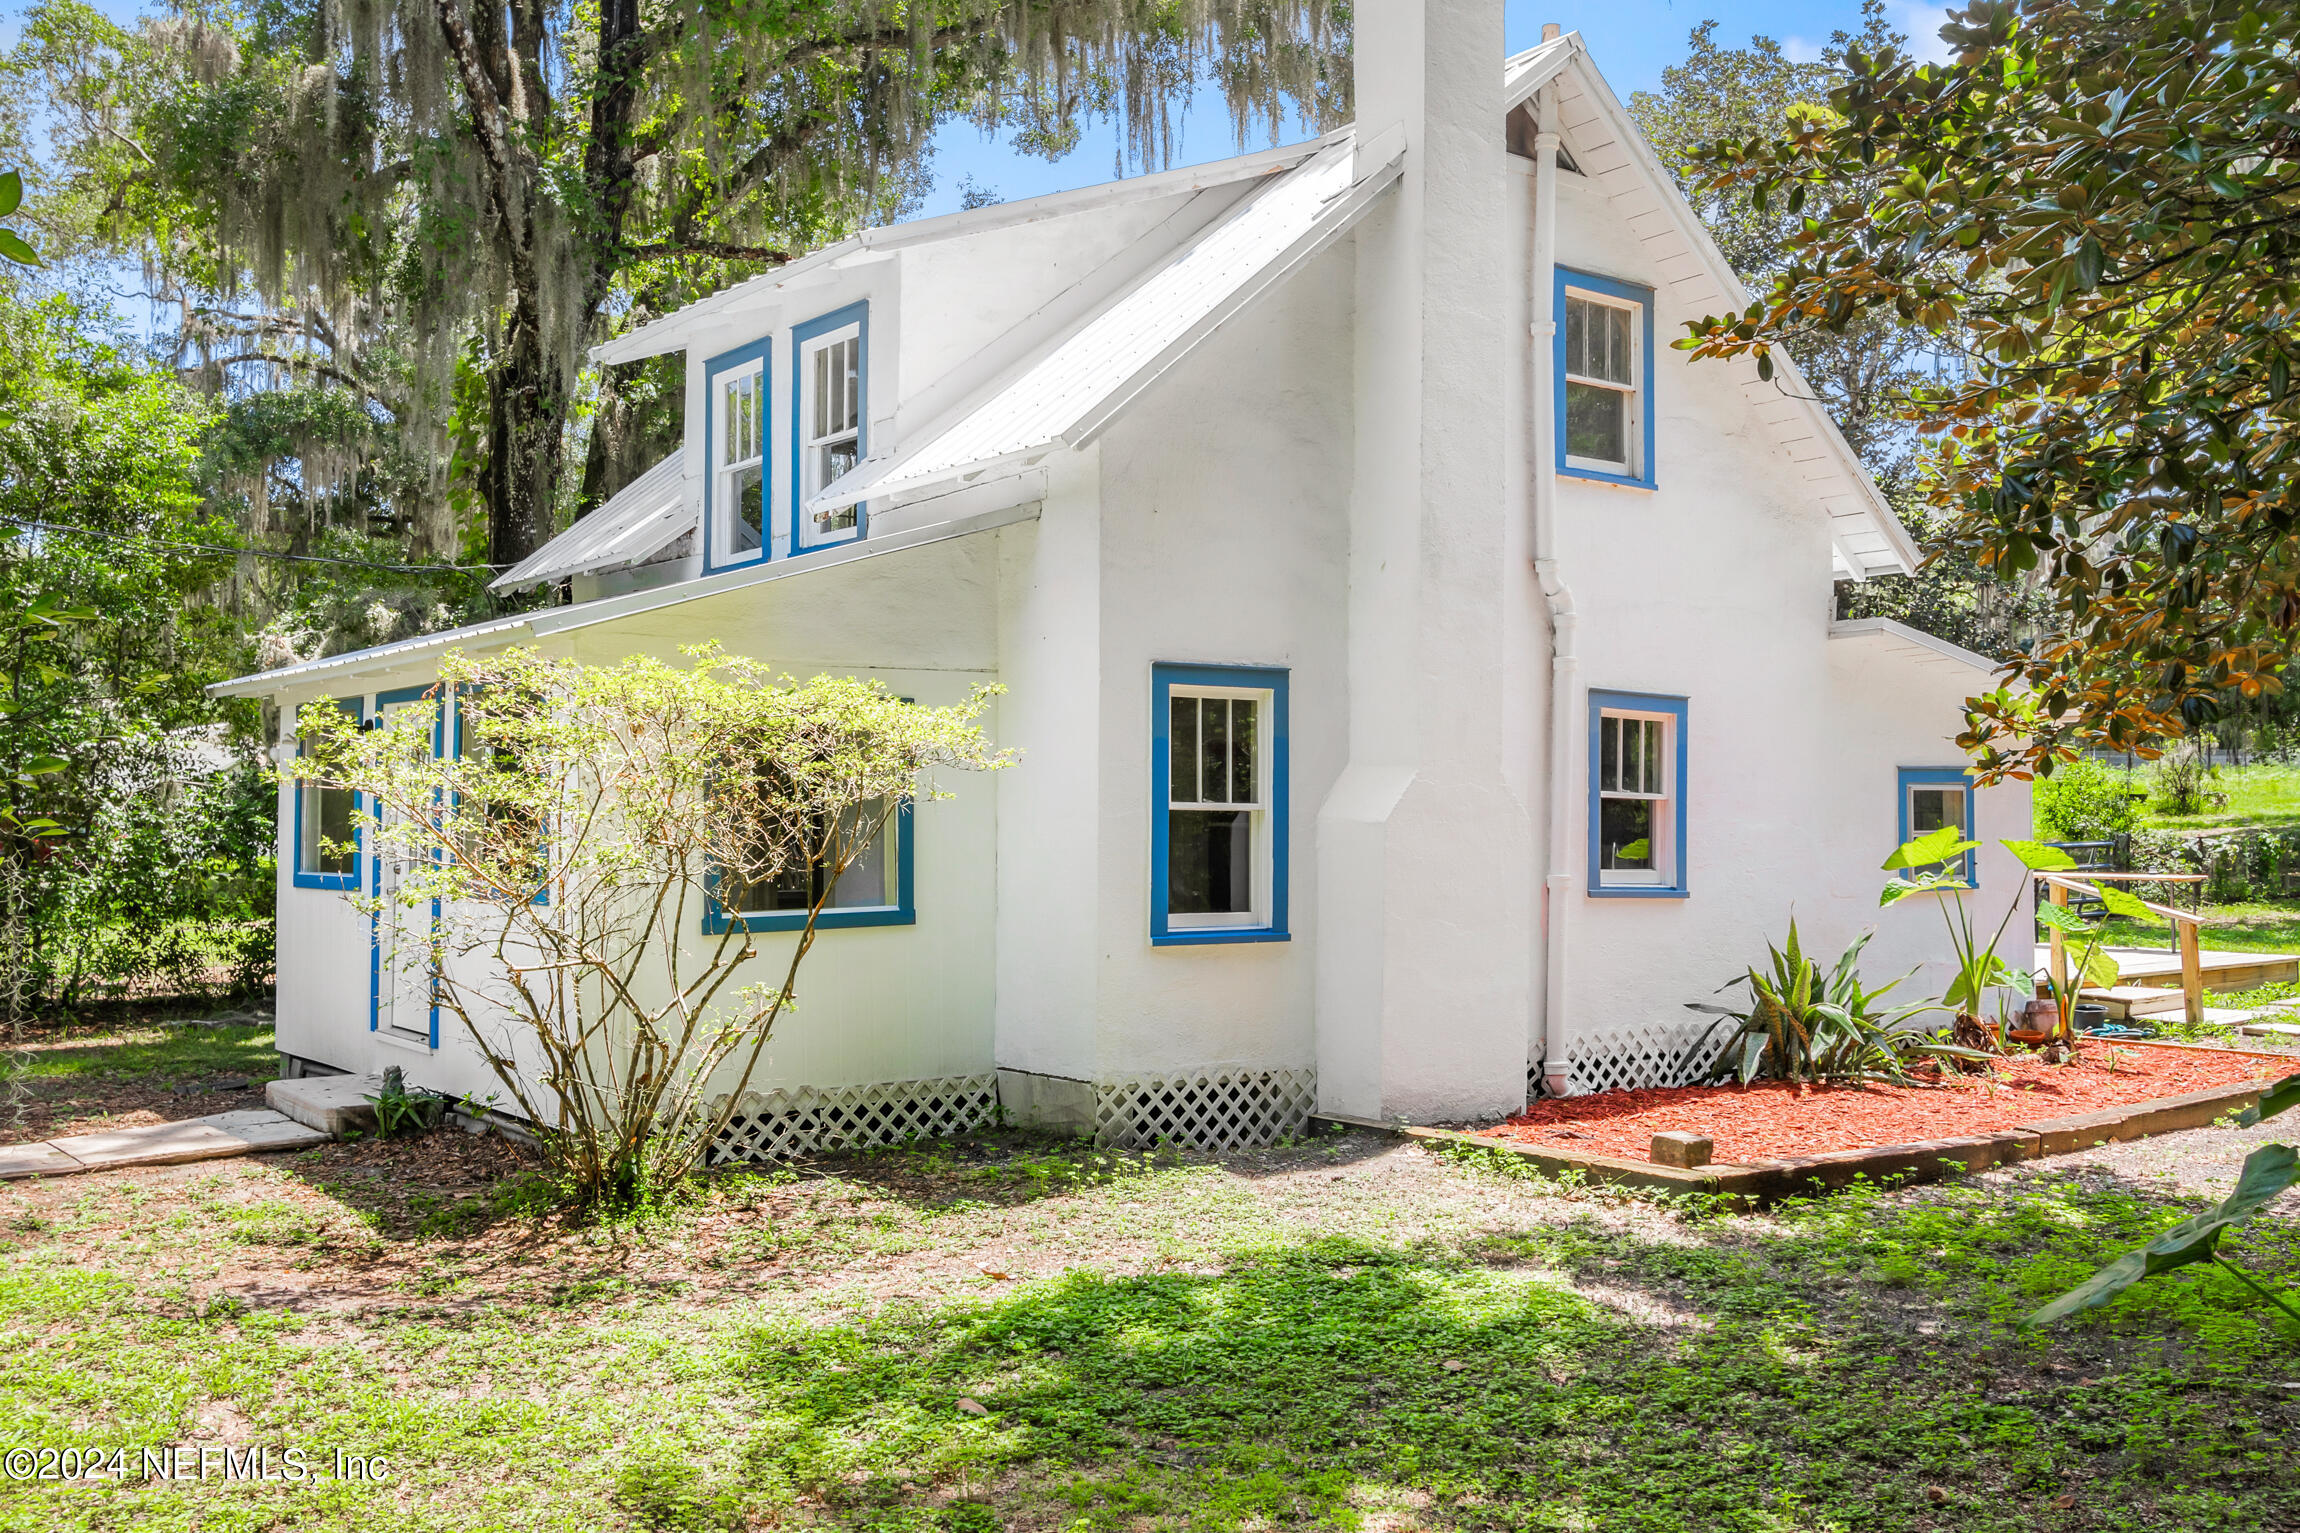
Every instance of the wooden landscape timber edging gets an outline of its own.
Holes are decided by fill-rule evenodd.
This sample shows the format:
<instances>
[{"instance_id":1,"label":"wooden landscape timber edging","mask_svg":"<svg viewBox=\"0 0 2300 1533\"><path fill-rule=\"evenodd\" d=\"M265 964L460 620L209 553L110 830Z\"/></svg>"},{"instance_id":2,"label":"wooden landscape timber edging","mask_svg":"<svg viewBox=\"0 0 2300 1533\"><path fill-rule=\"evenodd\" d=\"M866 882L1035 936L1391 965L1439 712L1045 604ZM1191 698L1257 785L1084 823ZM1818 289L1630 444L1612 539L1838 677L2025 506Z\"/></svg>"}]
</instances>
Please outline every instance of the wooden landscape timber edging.
<instances>
[{"instance_id":1,"label":"wooden landscape timber edging","mask_svg":"<svg viewBox=\"0 0 2300 1533\"><path fill-rule=\"evenodd\" d=\"M1575 1172L1591 1183L1730 1197L1757 1204L1812 1192L1841 1189L1859 1178L1931 1181L1956 1171L1974 1171L2207 1125L2257 1102L2269 1081L2229 1085L1981 1134L1794 1157L1680 1169L1614 1156L1551 1150L1477 1133L1323 1113L1312 1116L1311 1127L1327 1124L1379 1131L1434 1144L1455 1143L1500 1151L1519 1157L1551 1177Z\"/></svg>"}]
</instances>

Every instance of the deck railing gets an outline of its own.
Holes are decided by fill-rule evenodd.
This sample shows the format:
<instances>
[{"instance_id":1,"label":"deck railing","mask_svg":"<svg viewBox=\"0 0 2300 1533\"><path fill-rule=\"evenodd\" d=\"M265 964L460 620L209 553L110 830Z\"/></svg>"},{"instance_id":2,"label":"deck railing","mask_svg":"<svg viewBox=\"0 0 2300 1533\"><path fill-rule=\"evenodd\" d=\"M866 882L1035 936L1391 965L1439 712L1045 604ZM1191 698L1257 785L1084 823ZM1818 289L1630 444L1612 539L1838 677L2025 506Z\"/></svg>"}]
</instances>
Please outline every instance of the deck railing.
<instances>
[{"instance_id":1,"label":"deck railing","mask_svg":"<svg viewBox=\"0 0 2300 1533\"><path fill-rule=\"evenodd\" d=\"M2186 1019L2191 1024L2202 1024L2204 1017L2200 930L2202 915L2141 899L2149 911L2171 922L2178 950ZM2100 883L2203 883L2203 874L2117 873L2095 871L2078 876L2052 873L2039 873L2053 902L2067 908L2070 893L2098 900ZM2048 928L2050 973L2055 994L2070 994L2064 934L2056 928ZM2073 1028L2073 1016L2063 1019L2063 1028Z\"/></svg>"}]
</instances>

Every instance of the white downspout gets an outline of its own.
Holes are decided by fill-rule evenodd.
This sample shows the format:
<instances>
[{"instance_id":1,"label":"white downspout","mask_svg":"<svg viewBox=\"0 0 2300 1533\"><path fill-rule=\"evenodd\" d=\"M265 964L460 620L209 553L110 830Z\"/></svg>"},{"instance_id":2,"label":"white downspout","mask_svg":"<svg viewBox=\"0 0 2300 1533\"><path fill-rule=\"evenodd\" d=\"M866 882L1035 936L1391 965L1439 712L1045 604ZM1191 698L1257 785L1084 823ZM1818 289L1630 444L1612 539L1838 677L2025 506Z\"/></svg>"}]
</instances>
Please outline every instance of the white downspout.
<instances>
[{"instance_id":1,"label":"white downspout","mask_svg":"<svg viewBox=\"0 0 2300 1533\"><path fill-rule=\"evenodd\" d=\"M1571 867L1572 823L1569 800L1578 696L1574 606L1556 552L1556 373L1553 363L1557 319L1554 310L1557 154L1559 146L1557 88L1553 82L1540 91L1535 141L1534 220L1532 255L1534 365L1532 369L1532 542L1536 573L1547 602L1553 660L1548 731L1548 869L1544 886L1545 982L1542 1012L1543 1088L1551 1095L1565 1095L1571 1088L1566 1017L1568 933L1574 883ZM1545 41L1556 28L1544 27Z\"/></svg>"}]
</instances>

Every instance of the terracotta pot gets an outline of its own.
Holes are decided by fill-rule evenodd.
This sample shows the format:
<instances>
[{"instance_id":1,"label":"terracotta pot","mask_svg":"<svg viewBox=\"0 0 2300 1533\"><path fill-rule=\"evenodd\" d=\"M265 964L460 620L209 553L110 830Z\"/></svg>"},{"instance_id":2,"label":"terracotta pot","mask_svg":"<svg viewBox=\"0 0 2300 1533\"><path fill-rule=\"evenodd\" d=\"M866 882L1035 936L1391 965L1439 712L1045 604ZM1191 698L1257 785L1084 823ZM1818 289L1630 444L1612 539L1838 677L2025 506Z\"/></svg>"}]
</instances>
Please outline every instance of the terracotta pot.
<instances>
[{"instance_id":1,"label":"terracotta pot","mask_svg":"<svg viewBox=\"0 0 2300 1533\"><path fill-rule=\"evenodd\" d=\"M2037 1030L2013 1029L2007 1036L2012 1043L2026 1047L2038 1047L2049 1041L2055 1035L2052 1029Z\"/></svg>"}]
</instances>

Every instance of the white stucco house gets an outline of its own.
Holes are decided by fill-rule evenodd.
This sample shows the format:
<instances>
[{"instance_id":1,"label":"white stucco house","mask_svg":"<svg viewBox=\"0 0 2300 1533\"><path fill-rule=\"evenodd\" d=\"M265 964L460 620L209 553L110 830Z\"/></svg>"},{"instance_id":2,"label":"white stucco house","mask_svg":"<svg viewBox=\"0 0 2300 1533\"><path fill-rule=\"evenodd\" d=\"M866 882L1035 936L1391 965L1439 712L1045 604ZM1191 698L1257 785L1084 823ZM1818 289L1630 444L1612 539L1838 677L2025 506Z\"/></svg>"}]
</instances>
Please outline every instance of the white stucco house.
<instances>
[{"instance_id":1,"label":"white stucco house","mask_svg":"<svg viewBox=\"0 0 2300 1533\"><path fill-rule=\"evenodd\" d=\"M1286 149L875 230L705 299L598 348L600 359L686 358L686 446L498 583L568 582L572 604L250 676L221 688L294 706L323 694L371 715L419 695L444 650L518 644L605 662L709 639L797 674L868 674L929 703L1003 681L992 733L1023 760L918 811L836 910L730 1154L955 1126L992 1108L1125 1141L1256 1142L1323 1111L1441 1121L1518 1109L1530 1094L1680 1080L1702 1000L1798 920L1811 947L1879 926L1866 968L1939 992L1948 951L1931 897L1877 909L1880 860L1912 829L1960 818L1984 839L2028 833L2026 787L1972 790L1952 739L1989 663L1890 621L1833 622L1833 583L1910 569L1913 545L1804 384L1672 351L1684 321L1747 299L1573 33L1501 62L1501 0L1400 0L1358 11L1357 127ZM416 1085L484 1090L483 1066L375 957L375 935L340 890L381 876L368 856L323 866L316 833L357 823L347 796L308 786L282 799L278 1046L311 1069L401 1066ZM1983 906L2026 897L2018 866L1991 847L1976 862ZM736 912L771 933L778 911Z\"/></svg>"}]
</instances>

